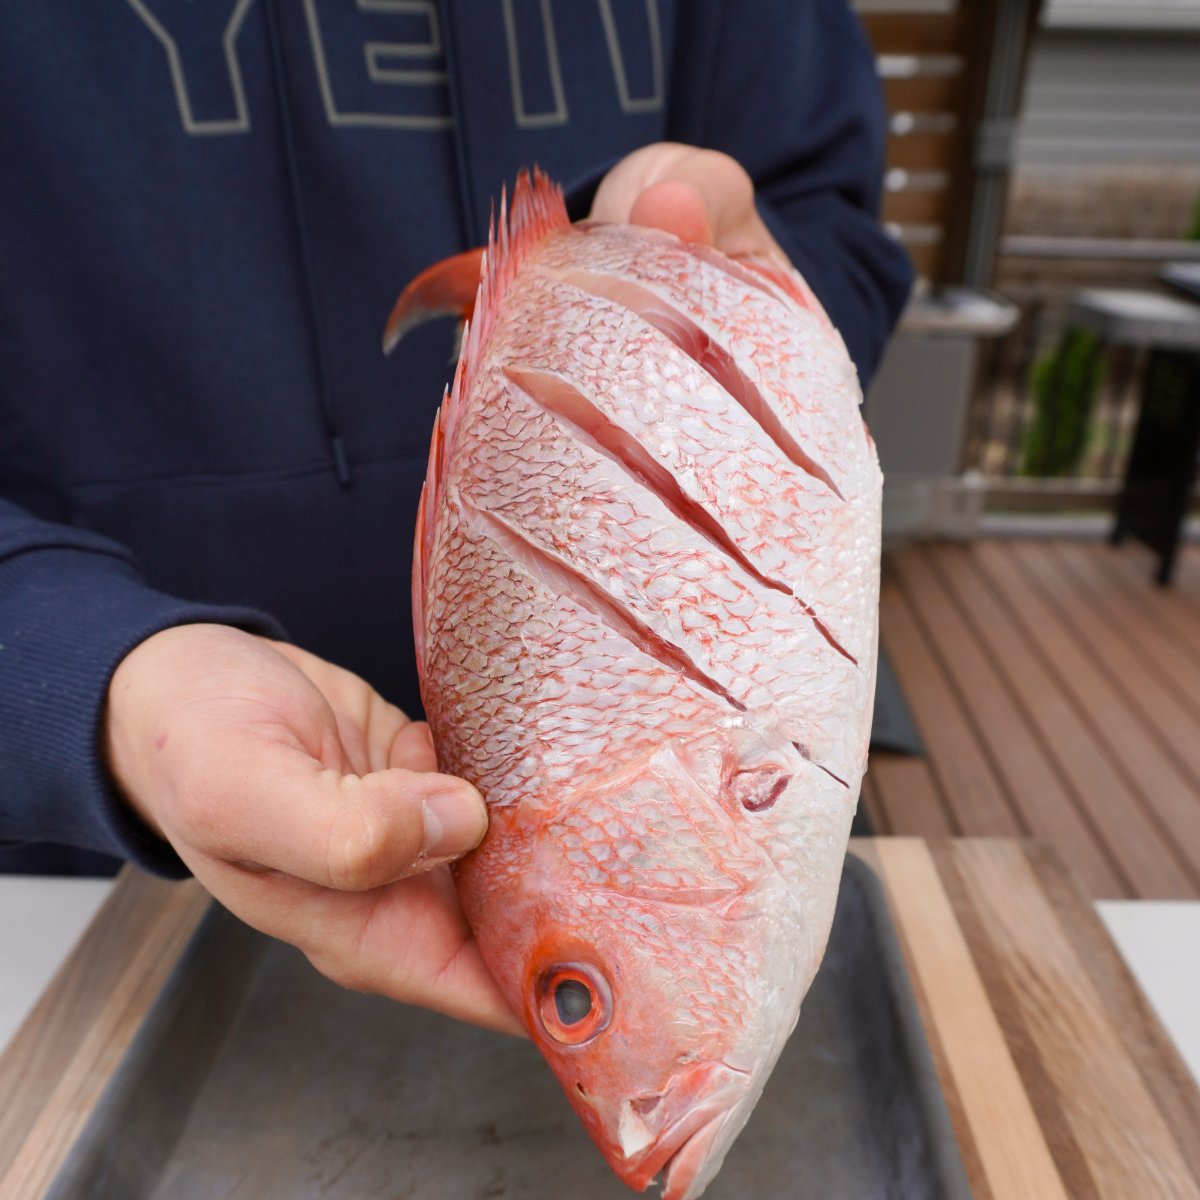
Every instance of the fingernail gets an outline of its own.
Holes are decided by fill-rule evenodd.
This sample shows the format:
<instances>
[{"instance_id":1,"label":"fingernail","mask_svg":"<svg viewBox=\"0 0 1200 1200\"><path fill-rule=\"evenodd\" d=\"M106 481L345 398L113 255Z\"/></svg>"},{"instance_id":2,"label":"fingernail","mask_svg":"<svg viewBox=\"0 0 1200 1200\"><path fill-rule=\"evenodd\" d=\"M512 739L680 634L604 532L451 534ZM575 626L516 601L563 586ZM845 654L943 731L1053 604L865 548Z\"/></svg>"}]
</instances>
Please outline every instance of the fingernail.
<instances>
[{"instance_id":1,"label":"fingernail","mask_svg":"<svg viewBox=\"0 0 1200 1200\"><path fill-rule=\"evenodd\" d=\"M434 793L423 801L424 837L421 855L423 859L459 856L474 848L482 838L487 826L486 811L479 795L466 789Z\"/></svg>"}]
</instances>

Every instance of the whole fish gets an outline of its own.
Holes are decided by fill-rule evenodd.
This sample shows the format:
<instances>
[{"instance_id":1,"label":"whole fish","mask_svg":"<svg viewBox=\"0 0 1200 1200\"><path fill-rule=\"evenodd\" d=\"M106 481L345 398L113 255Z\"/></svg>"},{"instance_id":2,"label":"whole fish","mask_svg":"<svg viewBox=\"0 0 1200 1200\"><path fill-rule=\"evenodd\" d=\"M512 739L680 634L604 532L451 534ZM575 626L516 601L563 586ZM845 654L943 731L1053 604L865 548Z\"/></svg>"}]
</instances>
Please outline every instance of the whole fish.
<instances>
[{"instance_id":1,"label":"whole fish","mask_svg":"<svg viewBox=\"0 0 1200 1200\"><path fill-rule=\"evenodd\" d=\"M569 223L560 192L543 177L522 175L490 241L454 382L436 424L416 537L413 608L422 690L442 769L475 782L490 807L488 836L456 869L458 893L485 960L615 1173L638 1190L662 1173L665 1200L692 1200L707 1186L750 1113L791 1030L824 951L866 753L876 651L881 475L860 411L857 377L840 338L799 274L736 260L653 229ZM387 338L441 302L448 278L476 266L465 257L419 279L397 303Z\"/></svg>"}]
</instances>

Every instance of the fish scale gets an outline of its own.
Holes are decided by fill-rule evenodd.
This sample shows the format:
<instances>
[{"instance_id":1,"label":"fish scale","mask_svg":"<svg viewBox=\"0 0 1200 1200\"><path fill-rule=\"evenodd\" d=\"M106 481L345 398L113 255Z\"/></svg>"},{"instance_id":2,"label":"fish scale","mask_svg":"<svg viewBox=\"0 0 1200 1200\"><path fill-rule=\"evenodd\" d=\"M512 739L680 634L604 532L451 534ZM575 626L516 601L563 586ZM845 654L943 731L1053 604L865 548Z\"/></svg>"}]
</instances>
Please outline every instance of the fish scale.
<instances>
[{"instance_id":1,"label":"fish scale","mask_svg":"<svg viewBox=\"0 0 1200 1200\"><path fill-rule=\"evenodd\" d=\"M444 767L470 779L486 793L490 806L543 803L575 775L581 758L630 763L649 754L667 736L687 736L720 723L727 715L723 704L629 642L567 596L554 592L456 511L448 511L444 548L434 580L436 600L429 617L437 632L429 641L428 671L440 684L426 699L430 718L437 728L454 728L454 735L438 741ZM491 648L489 672L481 676L467 662L482 644ZM480 575L490 581L486 590L469 586ZM453 568L470 562L470 574ZM606 702L619 696L620 706Z\"/></svg>"},{"instance_id":2,"label":"fish scale","mask_svg":"<svg viewBox=\"0 0 1200 1200\"><path fill-rule=\"evenodd\" d=\"M860 520L850 505L788 460L757 423L699 365L650 324L629 322L627 309L600 297L581 304L578 291L531 272L530 295L536 302L507 316L505 331L512 339L517 372L545 371L578 386L594 408L672 472L682 494L715 519L757 571L787 587L823 620L838 643L859 661L868 654L871 622L863 619L859 595L871 588L871 563L849 536L828 536L830 529ZM739 454L729 455L727 445L738 444Z\"/></svg>"},{"instance_id":3,"label":"fish scale","mask_svg":"<svg viewBox=\"0 0 1200 1200\"><path fill-rule=\"evenodd\" d=\"M823 954L867 747L877 631L880 476L845 348L803 279L772 264L735 262L657 231L568 223L559 191L523 174L490 242L455 379L435 426L415 542L413 608L422 691L442 768L476 782L489 805L489 830L482 844L454 867L458 895L485 961L616 1174L639 1190L661 1176L664 1200L695 1200L713 1177L761 1093ZM470 255L415 280L394 309L384 344L418 319L421 305L444 311Z\"/></svg>"},{"instance_id":4,"label":"fish scale","mask_svg":"<svg viewBox=\"0 0 1200 1200\"><path fill-rule=\"evenodd\" d=\"M486 511L517 536L559 562L613 599L634 621L674 645L743 707L773 711L790 740L800 743L811 758L843 780L854 770L857 732L844 719L845 699L863 688L867 677L825 640L794 599L763 586L728 563L693 529L675 520L657 495L612 461L571 435L498 372L489 373L485 362L481 382L489 397L457 443L461 474L453 485L465 502ZM519 413L523 454L506 454L513 411ZM505 469L493 475L493 454L499 449Z\"/></svg>"},{"instance_id":5,"label":"fish scale","mask_svg":"<svg viewBox=\"0 0 1200 1200\"><path fill-rule=\"evenodd\" d=\"M820 311L799 311L771 292L768 282L756 287L654 234L656 253L647 253L616 231L599 225L587 237L561 238L545 246L538 259L543 268L569 277L590 271L646 288L732 352L739 368L766 391L793 433L818 464L828 471L844 497L868 496L878 491L878 470L857 410L859 393L853 367L839 338ZM785 324L790 333L786 344L777 334ZM722 315L737 312L735 324L724 319Z\"/></svg>"}]
</instances>

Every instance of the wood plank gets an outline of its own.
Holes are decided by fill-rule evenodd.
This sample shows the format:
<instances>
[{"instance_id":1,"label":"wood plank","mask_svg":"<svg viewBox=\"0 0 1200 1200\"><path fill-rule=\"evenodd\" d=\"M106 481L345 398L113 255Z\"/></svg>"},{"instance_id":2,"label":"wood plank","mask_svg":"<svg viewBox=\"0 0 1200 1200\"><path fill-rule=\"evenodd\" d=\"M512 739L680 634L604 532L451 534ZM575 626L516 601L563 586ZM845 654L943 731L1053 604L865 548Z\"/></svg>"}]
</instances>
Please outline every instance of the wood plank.
<instances>
[{"instance_id":1,"label":"wood plank","mask_svg":"<svg viewBox=\"0 0 1200 1200\"><path fill-rule=\"evenodd\" d=\"M947 807L926 759L880 751L871 754L868 772L877 796L879 805L885 815L888 833L907 836L938 837L950 836L953 831Z\"/></svg>"},{"instance_id":2,"label":"wood plank","mask_svg":"<svg viewBox=\"0 0 1200 1200\"><path fill-rule=\"evenodd\" d=\"M1167 588L1155 586L1151 590L1156 594L1174 599L1189 616L1189 624L1200 609L1200 546L1192 542L1185 542L1181 547L1176 565L1176 580ZM1119 547L1113 547L1114 557L1125 561L1126 567L1139 582L1152 582L1160 557L1136 539L1128 538Z\"/></svg>"},{"instance_id":3,"label":"wood plank","mask_svg":"<svg viewBox=\"0 0 1200 1200\"><path fill-rule=\"evenodd\" d=\"M946 12L896 13L863 13L860 17L876 54L901 54L914 55L951 53L960 51L966 20L963 10Z\"/></svg>"},{"instance_id":4,"label":"wood plank","mask_svg":"<svg viewBox=\"0 0 1200 1200\"><path fill-rule=\"evenodd\" d=\"M987 950L976 941L970 945L974 959L994 962L1005 983L1003 989L988 987L994 1003L1010 1006L1005 1027L1009 1046L1028 1046L1027 1063L1036 1067L1026 1082L1040 1129L1055 1129L1062 1114L1064 1138L1060 1138L1059 1169L1069 1162L1074 1169L1063 1175L1070 1196L1093 1194L1105 1200L1120 1200L1146 1194L1146 1164L1153 1164L1156 1196L1196 1200L1200 1187L1175 1136L1124 1044L1124 1035L1072 945L1055 910L1050 906L1019 844L963 840L949 849L960 881L978 915L974 936L986 938ZM1048 1090L1035 1086L1044 1075Z\"/></svg>"},{"instance_id":5,"label":"wood plank","mask_svg":"<svg viewBox=\"0 0 1200 1200\"><path fill-rule=\"evenodd\" d=\"M985 1175L988 1194L999 1200L1034 1197L1044 1200L1068 1196L1013 1059L927 845L915 839L888 839L877 844L880 872L929 1023L936 1030L951 1087L964 1118L968 1135ZM973 1192L980 1193L979 1178L971 1178Z\"/></svg>"},{"instance_id":6,"label":"wood plank","mask_svg":"<svg viewBox=\"0 0 1200 1200\"><path fill-rule=\"evenodd\" d=\"M882 208L882 220L903 224L944 225L950 205L950 193L948 189L932 190L907 189L885 193Z\"/></svg>"},{"instance_id":7,"label":"wood plank","mask_svg":"<svg viewBox=\"0 0 1200 1200\"><path fill-rule=\"evenodd\" d=\"M0 1079L10 1086L8 1095L0 1095L0 1197L42 1197L67 1152L73 1144L211 900L196 882L172 884L127 867L86 933L0 1059Z\"/></svg>"},{"instance_id":8,"label":"wood plank","mask_svg":"<svg viewBox=\"0 0 1200 1200\"><path fill-rule=\"evenodd\" d=\"M895 568L928 631L935 631L941 659L967 704L980 739L989 749L997 771L1015 805L1023 831L1047 838L1059 846L1095 896L1118 896L1125 890L1102 841L1081 814L1081 801L1068 785L1061 768L1050 755L1013 690L970 623L970 612L961 608L933 568L929 553L916 548L896 559Z\"/></svg>"},{"instance_id":9,"label":"wood plank","mask_svg":"<svg viewBox=\"0 0 1200 1200\"><path fill-rule=\"evenodd\" d=\"M1098 556L1080 543L1059 542L1053 548L1063 567L1062 584L1071 590L1072 619L1081 636L1103 652L1098 657L1114 679L1124 687L1166 749L1189 775L1196 804L1195 819L1200 821L1200 669L1183 673L1190 682L1188 687L1166 665L1183 661L1177 644L1147 617L1143 608L1120 589L1108 587L1105 573L1100 569Z\"/></svg>"},{"instance_id":10,"label":"wood plank","mask_svg":"<svg viewBox=\"0 0 1200 1200\"><path fill-rule=\"evenodd\" d=\"M943 133L915 133L900 137L890 137L887 142L885 160L888 168L898 167L913 171L941 171L949 173L954 170L959 151L961 133L957 130Z\"/></svg>"},{"instance_id":11,"label":"wood plank","mask_svg":"<svg viewBox=\"0 0 1200 1200\"><path fill-rule=\"evenodd\" d=\"M944 842L929 845L940 876L1013 1056L1016 1067L1041 1126L1052 1156L1074 1200L1099 1200L1084 1155L1067 1122L1054 1087L1022 1023L996 950L987 937L987 930L967 890L954 859L954 843Z\"/></svg>"},{"instance_id":12,"label":"wood plank","mask_svg":"<svg viewBox=\"0 0 1200 1200\"><path fill-rule=\"evenodd\" d=\"M1174 579L1169 588L1164 589L1156 586L1155 590L1161 593L1165 592L1173 596L1181 614L1188 614L1184 622L1189 634L1189 646L1196 646L1200 641L1198 629L1200 622L1200 548L1193 545L1181 550L1177 559Z\"/></svg>"},{"instance_id":13,"label":"wood plank","mask_svg":"<svg viewBox=\"0 0 1200 1200\"><path fill-rule=\"evenodd\" d=\"M1200 586L1194 598L1178 587L1163 588L1155 583L1149 571L1141 573L1138 563L1150 564L1151 558L1131 555L1132 546L1115 547L1076 540L1058 539L1048 543L1066 585L1074 582L1077 592L1087 597L1089 610L1096 610L1142 660L1144 667L1138 678L1153 676L1160 690L1172 695L1200 721L1200 690L1196 687L1200 674Z\"/></svg>"},{"instance_id":14,"label":"wood plank","mask_svg":"<svg viewBox=\"0 0 1200 1200\"><path fill-rule=\"evenodd\" d=\"M929 756L930 764L943 796L948 800L953 832L1008 837L1019 831L993 768L965 714L963 698L952 687L936 654L936 650L922 631L909 602L895 583L886 577L881 590L881 635L898 675L904 682L905 694Z\"/></svg>"},{"instance_id":15,"label":"wood plank","mask_svg":"<svg viewBox=\"0 0 1200 1200\"><path fill-rule=\"evenodd\" d=\"M1189 598L1200 608L1200 546L1193 542L1182 546L1177 560L1178 580L1180 585L1178 589L1179 594ZM1193 515L1195 515L1195 506L1193 506Z\"/></svg>"},{"instance_id":16,"label":"wood plank","mask_svg":"<svg viewBox=\"0 0 1200 1200\"><path fill-rule=\"evenodd\" d=\"M926 1036L938 1082L945 1102L957 1145L967 1176L971 1194L977 1200L995 1200L956 1086L939 1030L933 1019L931 1001L913 967L913 954L905 942L903 930L896 924L895 931L906 965L906 973ZM883 870L882 850L893 845L893 838L851 838L849 852L861 859L872 869L879 880L894 920L896 905L887 892L887 885Z\"/></svg>"},{"instance_id":17,"label":"wood plank","mask_svg":"<svg viewBox=\"0 0 1200 1200\"><path fill-rule=\"evenodd\" d=\"M1164 594L1178 596L1194 614L1200 608L1200 542L1185 540L1181 545L1176 564L1177 575L1174 583L1167 589L1157 589ZM1129 538L1119 548L1120 553L1138 554L1149 569L1147 573L1152 579L1153 572L1159 564L1159 556L1135 539ZM1193 518L1200 517L1200 510L1194 501L1191 514ZM1194 496L1200 499L1200 484L1194 490Z\"/></svg>"},{"instance_id":18,"label":"wood plank","mask_svg":"<svg viewBox=\"0 0 1200 1200\"><path fill-rule=\"evenodd\" d=\"M1115 763L1124 771L1146 814L1161 828L1164 839L1177 853L1194 888L1200 892L1200 821L1197 816L1195 784L1167 753L1124 687L1116 687L1099 662L1113 647L1091 644L1076 626L1070 592L1045 542L995 542L980 546L981 560L1006 578L1005 585L1013 595L1012 579L1021 573L1036 586L1020 588L1020 600L1038 644L1086 715L1107 743Z\"/></svg>"},{"instance_id":19,"label":"wood plank","mask_svg":"<svg viewBox=\"0 0 1200 1200\"><path fill-rule=\"evenodd\" d=\"M1195 693L1194 679L1200 674L1200 603L1176 585L1166 589L1158 587L1153 581L1156 560L1143 548L1128 543L1120 547L1098 547L1092 556L1098 570L1103 571L1109 587L1116 589L1131 603L1136 604L1147 620L1141 622L1143 639L1152 646L1155 661L1175 683L1190 692Z\"/></svg>"},{"instance_id":20,"label":"wood plank","mask_svg":"<svg viewBox=\"0 0 1200 1200\"><path fill-rule=\"evenodd\" d=\"M945 250L942 242L932 244L908 245L904 247L910 258L918 275L926 280L938 280L941 276L945 254Z\"/></svg>"},{"instance_id":21,"label":"wood plank","mask_svg":"<svg viewBox=\"0 0 1200 1200\"><path fill-rule=\"evenodd\" d=\"M889 113L906 112L931 113L957 113L961 111L965 88L961 76L914 76L888 78L883 80L886 108Z\"/></svg>"},{"instance_id":22,"label":"wood plank","mask_svg":"<svg viewBox=\"0 0 1200 1200\"><path fill-rule=\"evenodd\" d=\"M1126 888L1124 896L1136 898L1195 898L1196 892L1156 828L1143 815L1138 798L1108 758L1108 748L1078 710L1012 604L979 565L979 542L970 548L947 545L938 549L936 560L943 579L988 645L991 657L1028 710L1031 723L1046 738L1046 747L1084 806L1086 819L1106 848Z\"/></svg>"},{"instance_id":23,"label":"wood plank","mask_svg":"<svg viewBox=\"0 0 1200 1200\"><path fill-rule=\"evenodd\" d=\"M1135 1062L1145 1084L1167 1122L1196 1179L1200 1181L1200 1087L1149 1002L1091 902L1082 895L1059 858L1046 845L1030 844L1024 849L1044 894L1080 961L1084 964L1096 993L1103 998L1125 1048Z\"/></svg>"}]
</instances>

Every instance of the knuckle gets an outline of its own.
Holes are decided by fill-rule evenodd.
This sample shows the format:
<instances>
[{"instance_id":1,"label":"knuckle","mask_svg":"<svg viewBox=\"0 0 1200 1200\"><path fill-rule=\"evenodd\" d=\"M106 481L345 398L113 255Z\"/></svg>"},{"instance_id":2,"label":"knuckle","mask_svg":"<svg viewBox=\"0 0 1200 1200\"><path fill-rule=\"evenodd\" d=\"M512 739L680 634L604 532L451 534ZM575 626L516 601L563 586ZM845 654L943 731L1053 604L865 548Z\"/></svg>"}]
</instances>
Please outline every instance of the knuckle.
<instances>
[{"instance_id":1,"label":"knuckle","mask_svg":"<svg viewBox=\"0 0 1200 1200\"><path fill-rule=\"evenodd\" d=\"M397 847L387 825L364 804L347 804L333 823L327 849L327 869L331 887L341 891L365 891L388 881L389 860Z\"/></svg>"}]
</instances>

